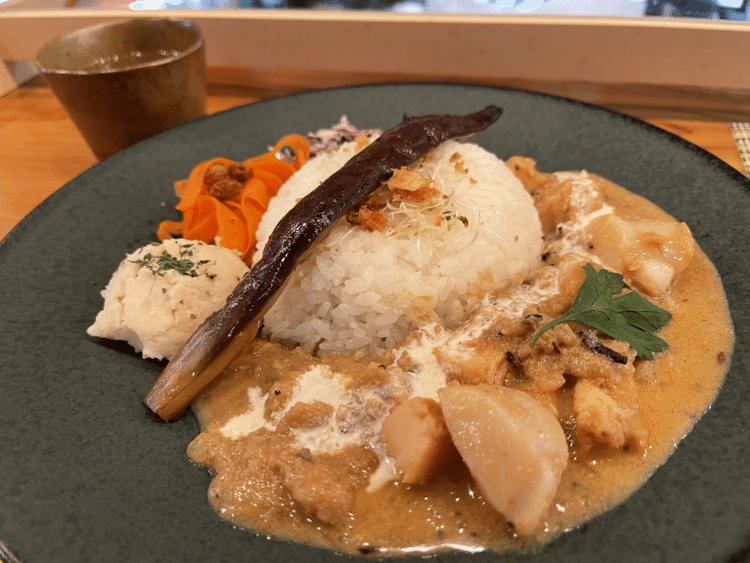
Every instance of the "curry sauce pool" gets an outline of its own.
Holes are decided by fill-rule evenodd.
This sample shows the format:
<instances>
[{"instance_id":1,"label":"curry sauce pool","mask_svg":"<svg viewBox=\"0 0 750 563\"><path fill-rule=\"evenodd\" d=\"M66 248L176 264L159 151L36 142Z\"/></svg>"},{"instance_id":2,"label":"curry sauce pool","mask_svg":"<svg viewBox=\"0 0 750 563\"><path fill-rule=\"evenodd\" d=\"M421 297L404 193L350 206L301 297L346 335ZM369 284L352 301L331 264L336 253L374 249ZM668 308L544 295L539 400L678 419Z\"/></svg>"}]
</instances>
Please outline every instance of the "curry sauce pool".
<instances>
[{"instance_id":1,"label":"curry sauce pool","mask_svg":"<svg viewBox=\"0 0 750 563\"><path fill-rule=\"evenodd\" d=\"M671 279L667 290L658 296L646 293L650 278L640 281L636 261L653 258L653 248L685 248L685 239L665 240L654 230L642 248L623 247L625 279L673 317L660 335L670 346L651 361L636 358L628 346L580 325L562 324L541 337L533 351L526 345L540 326L568 310L582 283L582 265L602 265L597 246L612 248L611 240L600 246L586 227L593 217L610 212L629 222L657 221L668 231L676 222L650 203L602 179L585 173L541 174L525 161L510 160L514 170L534 199L544 227L543 265L521 284L492 292L455 326L428 321L382 354L333 353L319 357L301 348L260 338L251 345L193 405L203 431L188 448L191 458L213 471L208 497L220 515L235 524L263 533L352 553L402 554L450 550L536 550L559 534L607 510L631 494L667 457L713 400L728 368L733 342L731 321L719 278L705 255L695 245L688 265ZM484 385L521 390L555 417L565 435L569 459L535 529L522 533L489 502L474 476L477 470L462 459L450 442L441 441L439 389L448 386L479 388ZM398 407L418 400L412 427L437 460L416 459L420 474L408 459L391 457L399 446L380 433L384 422ZM590 347L591 339L628 359L624 366ZM545 460L530 454L532 463Z\"/></svg>"}]
</instances>

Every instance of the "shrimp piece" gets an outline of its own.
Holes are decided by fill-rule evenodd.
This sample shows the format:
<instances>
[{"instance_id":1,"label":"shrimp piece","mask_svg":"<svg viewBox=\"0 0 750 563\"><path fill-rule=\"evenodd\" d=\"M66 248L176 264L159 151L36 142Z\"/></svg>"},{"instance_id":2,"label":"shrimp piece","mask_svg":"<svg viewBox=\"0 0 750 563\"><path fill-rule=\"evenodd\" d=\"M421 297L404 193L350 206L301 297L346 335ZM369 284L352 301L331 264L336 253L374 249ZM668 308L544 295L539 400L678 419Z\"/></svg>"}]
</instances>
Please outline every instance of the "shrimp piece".
<instances>
[{"instance_id":1,"label":"shrimp piece","mask_svg":"<svg viewBox=\"0 0 750 563\"><path fill-rule=\"evenodd\" d=\"M611 214L606 214L593 219L586 228L592 237L593 251L609 268L622 273L626 280L652 296L660 296L667 290L674 277L687 267L694 255L694 241L688 226L684 223L660 221L628 221Z\"/></svg>"}]
</instances>

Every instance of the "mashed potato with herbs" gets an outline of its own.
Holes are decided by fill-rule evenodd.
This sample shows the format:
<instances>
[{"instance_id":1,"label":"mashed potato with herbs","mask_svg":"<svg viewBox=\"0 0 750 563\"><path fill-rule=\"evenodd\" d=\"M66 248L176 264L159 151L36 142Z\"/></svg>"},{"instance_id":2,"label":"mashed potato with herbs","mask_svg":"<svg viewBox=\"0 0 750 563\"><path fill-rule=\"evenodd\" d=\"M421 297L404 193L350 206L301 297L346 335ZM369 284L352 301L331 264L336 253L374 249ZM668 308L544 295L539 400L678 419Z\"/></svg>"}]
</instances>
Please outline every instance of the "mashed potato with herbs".
<instances>
[{"instance_id":1,"label":"mashed potato with herbs","mask_svg":"<svg viewBox=\"0 0 750 563\"><path fill-rule=\"evenodd\" d=\"M127 341L146 358L171 358L210 314L223 306L228 296L249 269L235 251L197 241L175 239L148 245L128 255L122 262L102 294L105 300L104 307L88 331L91 336Z\"/></svg>"}]
</instances>

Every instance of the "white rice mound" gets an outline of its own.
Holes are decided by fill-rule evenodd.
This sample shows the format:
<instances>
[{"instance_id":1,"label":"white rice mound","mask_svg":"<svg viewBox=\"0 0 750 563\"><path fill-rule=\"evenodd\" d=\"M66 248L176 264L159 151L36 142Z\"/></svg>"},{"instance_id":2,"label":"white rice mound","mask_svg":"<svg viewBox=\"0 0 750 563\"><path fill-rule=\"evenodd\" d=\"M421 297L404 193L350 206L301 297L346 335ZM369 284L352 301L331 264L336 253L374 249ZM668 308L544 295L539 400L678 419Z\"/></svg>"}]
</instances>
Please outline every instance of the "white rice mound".
<instances>
[{"instance_id":1,"label":"white rice mound","mask_svg":"<svg viewBox=\"0 0 750 563\"><path fill-rule=\"evenodd\" d=\"M274 340L298 345L320 354L359 350L378 354L401 341L412 330L431 321L453 326L465 320L489 291L519 285L541 266L542 228L531 198L520 182L500 159L475 144L448 141L410 168L432 179L432 186L443 194L434 206L391 201L385 211L389 222L385 231L370 231L342 220L330 230L305 261L299 264L283 293L264 318L264 334ZM270 205L258 228L258 249L262 249L277 222L303 197L352 157L356 148L352 142L332 154L312 159L285 184ZM261 250L254 257L254 263L260 259Z\"/></svg>"},{"instance_id":2,"label":"white rice mound","mask_svg":"<svg viewBox=\"0 0 750 563\"><path fill-rule=\"evenodd\" d=\"M105 302L94 323L87 331L90 336L126 341L145 358L169 359L177 352L197 328L209 315L223 306L228 296L249 269L236 251L198 241L171 238L161 243L148 244L125 257L102 293ZM170 258L159 262L165 252Z\"/></svg>"}]
</instances>

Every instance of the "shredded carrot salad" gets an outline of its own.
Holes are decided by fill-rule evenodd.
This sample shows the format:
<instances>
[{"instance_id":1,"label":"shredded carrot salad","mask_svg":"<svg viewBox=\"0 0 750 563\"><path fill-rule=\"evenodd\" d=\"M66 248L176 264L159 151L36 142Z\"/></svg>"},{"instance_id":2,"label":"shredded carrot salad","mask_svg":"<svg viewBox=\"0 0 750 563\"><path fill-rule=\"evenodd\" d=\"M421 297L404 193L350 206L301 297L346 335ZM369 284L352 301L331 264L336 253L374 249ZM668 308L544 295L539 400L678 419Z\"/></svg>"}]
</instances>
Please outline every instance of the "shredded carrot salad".
<instances>
[{"instance_id":1,"label":"shredded carrot salad","mask_svg":"<svg viewBox=\"0 0 750 563\"><path fill-rule=\"evenodd\" d=\"M278 191L284 182L309 159L310 145L304 137L292 133L280 139L271 151L238 163L229 159L217 157L204 162L195 167L187 179L176 181L174 187L175 193L181 201L174 207L182 213L182 221L162 221L157 231L159 241L177 237L212 243L239 251L246 263L250 262L256 242L255 234L261 218L268 206L270 200ZM292 164L275 157L276 153L287 146L294 150L295 158Z\"/></svg>"}]
</instances>

